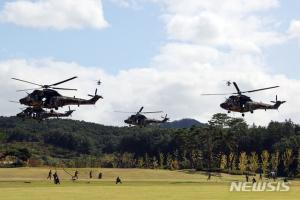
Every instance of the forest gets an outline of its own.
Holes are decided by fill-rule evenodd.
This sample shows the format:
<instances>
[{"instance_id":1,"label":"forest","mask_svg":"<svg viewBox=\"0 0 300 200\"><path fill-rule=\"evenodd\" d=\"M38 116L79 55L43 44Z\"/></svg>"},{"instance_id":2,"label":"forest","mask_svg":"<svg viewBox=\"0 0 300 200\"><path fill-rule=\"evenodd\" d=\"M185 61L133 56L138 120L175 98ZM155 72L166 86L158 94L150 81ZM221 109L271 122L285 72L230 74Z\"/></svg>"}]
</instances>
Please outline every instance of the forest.
<instances>
[{"instance_id":1,"label":"forest","mask_svg":"<svg viewBox=\"0 0 300 200\"><path fill-rule=\"evenodd\" d=\"M300 172L300 125L293 123L290 119L283 122L270 122L266 127L247 124L243 118L233 118L221 113L216 113L207 124L201 124L187 128L164 128L155 126L146 128L130 127L114 127L74 120L49 120L39 123L33 120L23 121L14 117L0 117L0 167L29 166L44 166L85 167L141 168L156 168L176 170L181 169L192 169L239 174L261 172L267 174L271 171L275 171L279 175L293 177L298 176Z\"/></svg>"}]
</instances>

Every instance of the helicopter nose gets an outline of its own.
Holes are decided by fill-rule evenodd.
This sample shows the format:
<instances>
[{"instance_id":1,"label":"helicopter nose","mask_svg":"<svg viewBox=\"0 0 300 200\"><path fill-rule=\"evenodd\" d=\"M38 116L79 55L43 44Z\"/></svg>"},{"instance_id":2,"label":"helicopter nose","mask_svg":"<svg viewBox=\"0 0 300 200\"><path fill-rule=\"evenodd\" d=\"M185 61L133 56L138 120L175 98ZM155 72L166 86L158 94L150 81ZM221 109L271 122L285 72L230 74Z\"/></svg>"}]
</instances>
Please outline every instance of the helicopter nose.
<instances>
[{"instance_id":1,"label":"helicopter nose","mask_svg":"<svg viewBox=\"0 0 300 200\"><path fill-rule=\"evenodd\" d=\"M124 122L128 124L129 122L129 120L124 120Z\"/></svg>"},{"instance_id":2,"label":"helicopter nose","mask_svg":"<svg viewBox=\"0 0 300 200\"><path fill-rule=\"evenodd\" d=\"M220 106L221 108L226 109L227 108L227 104L225 103L221 103Z\"/></svg>"},{"instance_id":3,"label":"helicopter nose","mask_svg":"<svg viewBox=\"0 0 300 200\"><path fill-rule=\"evenodd\" d=\"M26 102L26 98L23 98L18 101L22 104L25 104Z\"/></svg>"}]
</instances>

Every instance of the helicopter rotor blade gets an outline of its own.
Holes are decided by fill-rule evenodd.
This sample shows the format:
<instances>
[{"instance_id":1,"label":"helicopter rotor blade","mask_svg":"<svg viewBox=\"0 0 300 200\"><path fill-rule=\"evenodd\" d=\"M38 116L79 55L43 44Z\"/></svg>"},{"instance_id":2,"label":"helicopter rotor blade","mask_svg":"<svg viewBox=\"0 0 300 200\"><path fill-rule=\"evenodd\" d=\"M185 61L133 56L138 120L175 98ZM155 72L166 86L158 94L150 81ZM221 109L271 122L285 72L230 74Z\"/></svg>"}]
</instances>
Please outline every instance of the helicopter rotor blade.
<instances>
[{"instance_id":1,"label":"helicopter rotor blade","mask_svg":"<svg viewBox=\"0 0 300 200\"><path fill-rule=\"evenodd\" d=\"M140 112L137 114L145 114L158 113L163 113L163 111L155 111L153 112ZM113 112L121 113L125 113L136 114L136 112L129 112L119 111L115 111Z\"/></svg>"},{"instance_id":2,"label":"helicopter rotor blade","mask_svg":"<svg viewBox=\"0 0 300 200\"><path fill-rule=\"evenodd\" d=\"M20 104L18 103L20 102L11 100L9 102L13 103L17 103Z\"/></svg>"},{"instance_id":3,"label":"helicopter rotor blade","mask_svg":"<svg viewBox=\"0 0 300 200\"><path fill-rule=\"evenodd\" d=\"M137 112L129 112L119 111L115 111L113 112L120 113L129 113L133 114Z\"/></svg>"},{"instance_id":4,"label":"helicopter rotor blade","mask_svg":"<svg viewBox=\"0 0 300 200\"><path fill-rule=\"evenodd\" d=\"M42 85L35 83L23 80L15 78L11 78L14 80L15 80L27 83L35 85L42 87L44 85Z\"/></svg>"},{"instance_id":5,"label":"helicopter rotor blade","mask_svg":"<svg viewBox=\"0 0 300 200\"><path fill-rule=\"evenodd\" d=\"M77 89L65 88L51 87L50 88L58 90L64 90L77 91Z\"/></svg>"},{"instance_id":6,"label":"helicopter rotor blade","mask_svg":"<svg viewBox=\"0 0 300 200\"><path fill-rule=\"evenodd\" d=\"M236 82L233 82L233 84L235 87L237 91L237 94L241 94L241 92Z\"/></svg>"},{"instance_id":7,"label":"helicopter rotor blade","mask_svg":"<svg viewBox=\"0 0 300 200\"><path fill-rule=\"evenodd\" d=\"M144 108L143 105L137 113L141 113Z\"/></svg>"},{"instance_id":8,"label":"helicopter rotor blade","mask_svg":"<svg viewBox=\"0 0 300 200\"><path fill-rule=\"evenodd\" d=\"M270 87L258 89L246 91L240 92L243 93L247 93L258 92L259 91L272 89L280 87L281 86L274 86Z\"/></svg>"},{"instance_id":9,"label":"helicopter rotor blade","mask_svg":"<svg viewBox=\"0 0 300 200\"><path fill-rule=\"evenodd\" d=\"M163 111L155 111L151 112L139 112L145 114L158 113L163 113Z\"/></svg>"},{"instance_id":10,"label":"helicopter rotor blade","mask_svg":"<svg viewBox=\"0 0 300 200\"><path fill-rule=\"evenodd\" d=\"M50 85L48 86L53 86L60 85L61 84L72 80L77 78L79 77L75 76L74 77L61 81Z\"/></svg>"},{"instance_id":11,"label":"helicopter rotor blade","mask_svg":"<svg viewBox=\"0 0 300 200\"><path fill-rule=\"evenodd\" d=\"M23 92L29 91L41 89L43 88L31 88L33 89L28 89L16 90L18 92L22 92L25 91Z\"/></svg>"},{"instance_id":12,"label":"helicopter rotor blade","mask_svg":"<svg viewBox=\"0 0 300 200\"><path fill-rule=\"evenodd\" d=\"M226 95L239 94L237 93L220 93L218 94L200 94L203 96L222 96Z\"/></svg>"},{"instance_id":13,"label":"helicopter rotor blade","mask_svg":"<svg viewBox=\"0 0 300 200\"><path fill-rule=\"evenodd\" d=\"M161 116L162 119L166 119L168 117L167 113L165 116Z\"/></svg>"}]
</instances>

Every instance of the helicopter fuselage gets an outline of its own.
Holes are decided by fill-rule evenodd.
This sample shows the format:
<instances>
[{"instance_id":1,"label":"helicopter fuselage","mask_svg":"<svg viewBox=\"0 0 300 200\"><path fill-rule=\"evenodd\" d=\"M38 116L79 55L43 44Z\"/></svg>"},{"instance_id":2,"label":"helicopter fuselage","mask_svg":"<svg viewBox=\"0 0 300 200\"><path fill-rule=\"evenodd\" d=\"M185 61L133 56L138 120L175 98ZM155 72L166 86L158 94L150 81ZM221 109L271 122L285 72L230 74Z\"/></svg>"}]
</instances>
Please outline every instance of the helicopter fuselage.
<instances>
[{"instance_id":1,"label":"helicopter fuselage","mask_svg":"<svg viewBox=\"0 0 300 200\"><path fill-rule=\"evenodd\" d=\"M236 112L244 113L249 112L253 113L255 109L256 110L260 109L265 110L274 109L278 109L281 104L285 102L278 101L274 102L275 104L273 105L260 102L256 102L254 101L249 97L245 95L238 95L236 96L230 96L225 102L220 104L220 107L224 109L229 111Z\"/></svg>"},{"instance_id":2,"label":"helicopter fuselage","mask_svg":"<svg viewBox=\"0 0 300 200\"><path fill-rule=\"evenodd\" d=\"M33 107L28 107L20 113L16 115L18 117L23 119L27 118L30 119L34 119L40 121L44 120L45 119L52 118L69 117L74 111L75 110L71 110L64 112L66 113L62 113L51 111L50 112L45 110L41 108Z\"/></svg>"},{"instance_id":3,"label":"helicopter fuselage","mask_svg":"<svg viewBox=\"0 0 300 200\"><path fill-rule=\"evenodd\" d=\"M96 94L92 98L88 100L79 98L63 96L56 91L54 90L49 89L45 89L43 90L36 90L29 94L24 98L20 99L19 102L24 105L34 107L41 107L51 109L57 109L64 106L71 105L87 105L94 104L103 96L100 96Z\"/></svg>"},{"instance_id":4,"label":"helicopter fuselage","mask_svg":"<svg viewBox=\"0 0 300 200\"><path fill-rule=\"evenodd\" d=\"M125 123L131 125L137 126L144 127L151 124L158 124L163 123L169 120L166 116L163 120L151 119L150 119L145 116L141 114L137 114L135 115L131 115L128 119L124 120Z\"/></svg>"}]
</instances>

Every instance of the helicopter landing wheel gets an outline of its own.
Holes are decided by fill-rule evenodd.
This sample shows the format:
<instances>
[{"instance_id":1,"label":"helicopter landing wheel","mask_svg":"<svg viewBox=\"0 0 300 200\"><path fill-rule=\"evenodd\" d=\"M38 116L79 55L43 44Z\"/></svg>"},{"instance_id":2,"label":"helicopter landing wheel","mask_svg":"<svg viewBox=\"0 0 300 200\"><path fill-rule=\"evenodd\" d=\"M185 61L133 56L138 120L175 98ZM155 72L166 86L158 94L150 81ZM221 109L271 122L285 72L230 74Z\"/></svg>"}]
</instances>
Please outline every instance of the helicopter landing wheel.
<instances>
[{"instance_id":1,"label":"helicopter landing wheel","mask_svg":"<svg viewBox=\"0 0 300 200\"><path fill-rule=\"evenodd\" d=\"M255 111L250 111L251 114L255 113L253 112Z\"/></svg>"},{"instance_id":2,"label":"helicopter landing wheel","mask_svg":"<svg viewBox=\"0 0 300 200\"><path fill-rule=\"evenodd\" d=\"M246 114L242 113L242 117L245 117L245 115Z\"/></svg>"},{"instance_id":3,"label":"helicopter landing wheel","mask_svg":"<svg viewBox=\"0 0 300 200\"><path fill-rule=\"evenodd\" d=\"M231 113L231 111L226 111L229 113Z\"/></svg>"}]
</instances>

